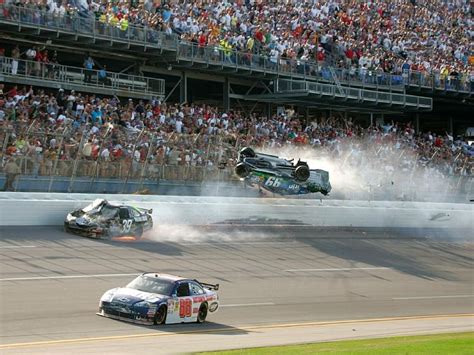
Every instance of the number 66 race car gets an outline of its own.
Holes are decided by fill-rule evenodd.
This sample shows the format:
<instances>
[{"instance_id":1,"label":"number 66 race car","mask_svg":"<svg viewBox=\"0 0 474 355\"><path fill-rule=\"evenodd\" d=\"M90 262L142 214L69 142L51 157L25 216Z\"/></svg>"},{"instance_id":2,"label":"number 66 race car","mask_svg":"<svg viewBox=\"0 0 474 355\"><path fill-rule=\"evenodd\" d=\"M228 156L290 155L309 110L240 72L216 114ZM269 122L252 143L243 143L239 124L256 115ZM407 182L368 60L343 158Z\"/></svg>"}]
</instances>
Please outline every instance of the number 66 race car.
<instances>
[{"instance_id":1,"label":"number 66 race car","mask_svg":"<svg viewBox=\"0 0 474 355\"><path fill-rule=\"evenodd\" d=\"M152 273L144 273L132 281L125 287L116 288L106 291L100 299L98 315L111 318L149 325L156 324L170 324L190 322L202 323L206 320L208 313L215 313L219 307L219 298L217 292L219 285L215 285L171 275Z\"/></svg>"},{"instance_id":2,"label":"number 66 race car","mask_svg":"<svg viewBox=\"0 0 474 355\"><path fill-rule=\"evenodd\" d=\"M152 209L149 210L125 205L114 205L103 199L97 199L89 205L84 208L76 210L68 214L64 223L65 231L89 237L98 238L108 238L124 236L132 236L140 238L143 233L153 227L152 213Z\"/></svg>"},{"instance_id":3,"label":"number 66 race car","mask_svg":"<svg viewBox=\"0 0 474 355\"><path fill-rule=\"evenodd\" d=\"M259 153L256 153L252 148L246 147L239 152L238 163L235 168L236 175L243 179L249 185L255 187L262 188L273 193L284 195L296 195L314 193L319 192L326 196L331 190L331 185L329 181L329 172L319 169L310 169L306 162L298 161L295 165L292 160L282 159L277 156Z\"/></svg>"}]
</instances>

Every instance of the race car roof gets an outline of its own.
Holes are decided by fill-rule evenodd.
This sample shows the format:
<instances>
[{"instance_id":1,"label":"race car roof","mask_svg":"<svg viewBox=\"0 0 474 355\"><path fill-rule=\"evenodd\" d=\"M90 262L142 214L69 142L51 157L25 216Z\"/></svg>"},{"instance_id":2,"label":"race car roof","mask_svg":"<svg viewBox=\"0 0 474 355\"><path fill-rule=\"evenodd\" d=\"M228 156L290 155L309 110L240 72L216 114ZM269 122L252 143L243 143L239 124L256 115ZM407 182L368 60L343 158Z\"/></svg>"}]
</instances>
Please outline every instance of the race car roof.
<instances>
[{"instance_id":1,"label":"race car roof","mask_svg":"<svg viewBox=\"0 0 474 355\"><path fill-rule=\"evenodd\" d=\"M154 277L162 279L166 279L172 281L177 281L183 280L187 279L179 276L167 274L157 273L150 272L146 272L142 274L143 276Z\"/></svg>"}]
</instances>

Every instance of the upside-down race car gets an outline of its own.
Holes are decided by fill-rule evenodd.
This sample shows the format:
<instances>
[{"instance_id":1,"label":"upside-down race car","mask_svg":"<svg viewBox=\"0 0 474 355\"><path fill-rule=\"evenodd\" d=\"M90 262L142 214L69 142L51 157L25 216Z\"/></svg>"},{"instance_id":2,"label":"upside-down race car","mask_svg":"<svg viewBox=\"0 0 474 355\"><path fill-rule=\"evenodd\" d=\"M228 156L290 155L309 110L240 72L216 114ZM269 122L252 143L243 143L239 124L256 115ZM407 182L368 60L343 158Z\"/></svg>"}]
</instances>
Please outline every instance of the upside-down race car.
<instances>
[{"instance_id":1,"label":"upside-down race car","mask_svg":"<svg viewBox=\"0 0 474 355\"><path fill-rule=\"evenodd\" d=\"M125 287L108 290L100 299L98 315L111 318L149 325L156 324L167 324L191 322L203 323L209 313L215 313L219 307L219 298L217 292L219 285L209 284L194 280L171 275L152 273L144 273L132 281Z\"/></svg>"},{"instance_id":2,"label":"upside-down race car","mask_svg":"<svg viewBox=\"0 0 474 355\"><path fill-rule=\"evenodd\" d=\"M65 231L89 237L98 238L107 238L127 235L139 237L146 231L153 227L152 210L123 205L114 205L103 199L97 199L85 208L79 209L72 212L67 215L64 224Z\"/></svg>"},{"instance_id":3,"label":"upside-down race car","mask_svg":"<svg viewBox=\"0 0 474 355\"><path fill-rule=\"evenodd\" d=\"M296 195L320 192L325 196L331 191L331 185L329 181L329 174L327 171L318 169L310 169L307 163L299 160L295 165L291 160L282 159L277 156L259 153L256 153L253 149L246 147L239 152L238 163L235 168L236 175L243 179L248 185L265 189L273 193L284 195Z\"/></svg>"}]
</instances>

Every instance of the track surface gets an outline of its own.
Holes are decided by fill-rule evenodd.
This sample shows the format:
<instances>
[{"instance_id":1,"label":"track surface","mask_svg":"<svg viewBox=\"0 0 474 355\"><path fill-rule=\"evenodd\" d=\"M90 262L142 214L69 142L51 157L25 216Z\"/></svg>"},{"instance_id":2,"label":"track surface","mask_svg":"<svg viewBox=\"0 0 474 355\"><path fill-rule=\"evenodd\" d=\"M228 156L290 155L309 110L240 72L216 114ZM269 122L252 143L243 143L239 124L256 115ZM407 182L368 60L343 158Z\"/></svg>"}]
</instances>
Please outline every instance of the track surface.
<instances>
[{"instance_id":1,"label":"track surface","mask_svg":"<svg viewBox=\"0 0 474 355\"><path fill-rule=\"evenodd\" d=\"M176 333L218 330L246 334L246 328L266 325L404 316L467 313L474 313L473 243L463 237L457 242L450 240L402 236L384 231L314 230L295 227L281 228L279 233L251 230L238 232L182 229L154 232L148 236L158 241L128 243L96 241L69 235L54 227L0 228L0 324L1 344L5 344L152 333ZM221 283L220 297L222 308L203 325L183 325L149 328L95 316L99 298L105 290L125 284L134 277L130 275L144 271L156 271L198 278L204 281Z\"/></svg>"}]
</instances>

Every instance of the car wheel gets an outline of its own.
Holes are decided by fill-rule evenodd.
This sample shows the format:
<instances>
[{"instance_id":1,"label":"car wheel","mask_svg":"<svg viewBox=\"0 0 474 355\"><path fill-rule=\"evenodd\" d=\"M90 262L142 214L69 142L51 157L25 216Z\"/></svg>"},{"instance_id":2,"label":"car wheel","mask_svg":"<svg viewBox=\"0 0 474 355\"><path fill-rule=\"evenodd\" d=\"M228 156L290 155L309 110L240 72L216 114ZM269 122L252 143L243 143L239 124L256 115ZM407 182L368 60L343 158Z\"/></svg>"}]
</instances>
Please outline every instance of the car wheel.
<instances>
[{"instance_id":1,"label":"car wheel","mask_svg":"<svg viewBox=\"0 0 474 355\"><path fill-rule=\"evenodd\" d=\"M250 168L244 163L238 163L234 170L236 175L241 178L243 178L247 177L250 173Z\"/></svg>"},{"instance_id":2,"label":"car wheel","mask_svg":"<svg viewBox=\"0 0 474 355\"><path fill-rule=\"evenodd\" d=\"M248 147L244 147L244 148L240 150L239 155L243 157L247 157L254 158L256 157L256 153L255 152L252 148Z\"/></svg>"},{"instance_id":3,"label":"car wheel","mask_svg":"<svg viewBox=\"0 0 474 355\"><path fill-rule=\"evenodd\" d=\"M206 319L208 312L208 308L207 303L204 303L200 306L197 318L197 323L204 323Z\"/></svg>"},{"instance_id":4,"label":"car wheel","mask_svg":"<svg viewBox=\"0 0 474 355\"><path fill-rule=\"evenodd\" d=\"M156 325L164 324L166 320L167 312L167 307L163 305L161 305L155 314L153 322Z\"/></svg>"},{"instance_id":5,"label":"car wheel","mask_svg":"<svg viewBox=\"0 0 474 355\"><path fill-rule=\"evenodd\" d=\"M304 166L309 167L307 163L308 162L306 162L299 160L296 165L296 167L300 166Z\"/></svg>"},{"instance_id":6,"label":"car wheel","mask_svg":"<svg viewBox=\"0 0 474 355\"><path fill-rule=\"evenodd\" d=\"M297 181L306 181L310 176L310 170L308 166L306 165L299 165L295 170L294 175Z\"/></svg>"},{"instance_id":7,"label":"car wheel","mask_svg":"<svg viewBox=\"0 0 474 355\"><path fill-rule=\"evenodd\" d=\"M135 229L134 236L137 238L141 238L141 237L143 233L143 229L140 225L140 227L138 227Z\"/></svg>"}]
</instances>

